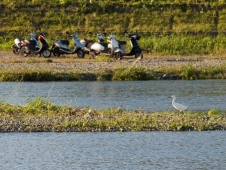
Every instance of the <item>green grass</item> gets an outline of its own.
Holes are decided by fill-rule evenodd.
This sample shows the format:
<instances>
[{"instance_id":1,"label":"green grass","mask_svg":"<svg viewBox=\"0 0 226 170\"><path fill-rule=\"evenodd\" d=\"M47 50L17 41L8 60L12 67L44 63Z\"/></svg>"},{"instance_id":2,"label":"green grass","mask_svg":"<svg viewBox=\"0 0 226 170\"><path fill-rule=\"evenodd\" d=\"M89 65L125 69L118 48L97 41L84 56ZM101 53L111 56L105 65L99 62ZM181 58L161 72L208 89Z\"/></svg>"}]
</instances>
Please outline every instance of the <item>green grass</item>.
<instances>
[{"instance_id":1,"label":"green grass","mask_svg":"<svg viewBox=\"0 0 226 170\"><path fill-rule=\"evenodd\" d=\"M206 35L183 35L179 34L165 35L158 36L154 35L146 36L141 34L141 39L137 42L139 42L141 48L152 51L153 54L160 55L199 55L220 54L224 54L226 51L226 38L223 34L219 34L219 35L215 37ZM3 40L2 41L0 37L0 49L5 50L10 50L13 43L13 39ZM107 61L109 62L114 60L107 57L101 56L97 56L97 61ZM117 36L119 40L126 40L127 42L127 52L131 49L129 40L121 36ZM51 41L49 41L49 45L51 45ZM94 41L97 38L93 38Z\"/></svg>"},{"instance_id":2,"label":"green grass","mask_svg":"<svg viewBox=\"0 0 226 170\"><path fill-rule=\"evenodd\" d=\"M135 80L152 80L156 79L156 76L154 72L146 68L140 67L130 67L126 68L118 68L117 71L116 69L112 78L112 80L124 81Z\"/></svg>"},{"instance_id":3,"label":"green grass","mask_svg":"<svg viewBox=\"0 0 226 170\"><path fill-rule=\"evenodd\" d=\"M195 112L187 111L184 113L162 111L164 112L145 112L137 110L131 111L126 111L114 108L111 108L103 110L98 110L88 107L82 108L67 106L61 106L52 104L48 99L42 99L38 97L32 101L28 101L23 105L14 105L2 102L0 104L0 113L1 125L0 132L110 132L121 131L119 132L128 131L195 131L218 130L225 130L226 126L225 113L219 110L213 109L201 112Z\"/></svg>"},{"instance_id":4,"label":"green grass","mask_svg":"<svg viewBox=\"0 0 226 170\"><path fill-rule=\"evenodd\" d=\"M163 79L163 75L167 75L176 76L177 79L191 80L204 79L226 79L226 65L212 66L205 66L201 67L197 65L188 64L188 65L169 66L158 68L153 69L149 69L146 67L119 67L112 70L109 69L100 71L91 72L81 71L83 70L77 71L70 70L66 71L56 71L48 69L37 69L39 68L31 69L5 69L0 70L0 81L4 82L11 81L17 82L22 81L79 81L83 81L87 80L92 81L103 81L110 80L114 81L149 80L156 80Z\"/></svg>"},{"instance_id":5,"label":"green grass","mask_svg":"<svg viewBox=\"0 0 226 170\"><path fill-rule=\"evenodd\" d=\"M151 49L153 53L157 54L166 55L207 55L212 54L225 53L226 45L226 39L224 35L219 35L216 37L204 35L189 35L173 34L171 35L153 36L147 37L143 37L140 41L140 46L147 49Z\"/></svg>"}]
</instances>

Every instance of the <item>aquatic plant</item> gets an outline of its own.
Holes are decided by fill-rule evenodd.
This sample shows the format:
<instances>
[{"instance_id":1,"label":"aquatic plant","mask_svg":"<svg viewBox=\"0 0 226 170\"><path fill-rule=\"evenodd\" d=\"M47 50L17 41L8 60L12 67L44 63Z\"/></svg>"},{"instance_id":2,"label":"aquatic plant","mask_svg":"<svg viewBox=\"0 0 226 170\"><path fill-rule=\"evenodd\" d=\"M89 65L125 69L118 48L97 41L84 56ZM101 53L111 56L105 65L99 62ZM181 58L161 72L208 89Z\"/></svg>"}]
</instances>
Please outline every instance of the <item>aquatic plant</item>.
<instances>
[{"instance_id":1,"label":"aquatic plant","mask_svg":"<svg viewBox=\"0 0 226 170\"><path fill-rule=\"evenodd\" d=\"M191 80L202 79L224 79L225 77L226 65L212 66L205 66L201 67L188 64L190 65L179 65L175 67L171 67L157 68L155 71L159 73L159 72L164 74L178 75L178 78L181 79Z\"/></svg>"},{"instance_id":2,"label":"aquatic plant","mask_svg":"<svg viewBox=\"0 0 226 170\"><path fill-rule=\"evenodd\" d=\"M146 68L142 67L130 67L124 68L120 67L122 68L117 68L114 72L114 74L112 78L112 80L152 80L156 79L155 74L150 70Z\"/></svg>"},{"instance_id":3,"label":"aquatic plant","mask_svg":"<svg viewBox=\"0 0 226 170\"><path fill-rule=\"evenodd\" d=\"M193 67L189 65L190 66L185 67L184 71L183 69L182 72L182 76L185 77L186 80L191 80L198 79L197 76L197 70Z\"/></svg>"},{"instance_id":4,"label":"aquatic plant","mask_svg":"<svg viewBox=\"0 0 226 170\"><path fill-rule=\"evenodd\" d=\"M226 65L197 67L189 64L190 65L182 65L157 68L151 70L146 67L119 67L112 70L110 69L106 69L98 71L91 72L87 72L82 70L75 71L71 70L60 70L56 71L45 68L36 68L30 69L32 68L22 69L0 69L0 81L13 81L17 82L22 81L83 81L87 80L92 81L104 81L115 80L119 81L136 80L154 80L163 79L164 74L175 76L177 80L178 79L194 80L195 79L224 79L226 76Z\"/></svg>"}]
</instances>

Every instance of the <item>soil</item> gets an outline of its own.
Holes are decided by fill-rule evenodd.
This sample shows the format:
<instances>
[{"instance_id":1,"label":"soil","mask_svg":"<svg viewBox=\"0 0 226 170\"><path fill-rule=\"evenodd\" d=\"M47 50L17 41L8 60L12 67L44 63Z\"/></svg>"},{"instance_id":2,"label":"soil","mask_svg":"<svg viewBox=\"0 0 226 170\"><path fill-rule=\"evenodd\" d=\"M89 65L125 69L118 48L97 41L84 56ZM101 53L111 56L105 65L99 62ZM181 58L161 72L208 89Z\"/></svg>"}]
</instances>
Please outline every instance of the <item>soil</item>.
<instances>
[{"instance_id":1,"label":"soil","mask_svg":"<svg viewBox=\"0 0 226 170\"><path fill-rule=\"evenodd\" d=\"M0 51L0 69L7 69L11 68L15 69L38 68L36 69L48 68L54 70L60 71L67 70L89 72L93 72L107 69L108 70L112 70L119 67L146 67L150 69L153 69L165 67L173 67L190 65L194 65L199 67L212 66L218 66L226 63L226 61L220 57L212 56L211 55L207 56L203 55L204 56L156 56L152 54L144 54L143 59L136 59L133 57L124 57L123 60L118 60L111 62L101 62L96 59L90 59L89 55L82 59L78 59L77 56L52 57L48 58L38 57L37 56L27 57L16 55L10 51Z\"/></svg>"}]
</instances>

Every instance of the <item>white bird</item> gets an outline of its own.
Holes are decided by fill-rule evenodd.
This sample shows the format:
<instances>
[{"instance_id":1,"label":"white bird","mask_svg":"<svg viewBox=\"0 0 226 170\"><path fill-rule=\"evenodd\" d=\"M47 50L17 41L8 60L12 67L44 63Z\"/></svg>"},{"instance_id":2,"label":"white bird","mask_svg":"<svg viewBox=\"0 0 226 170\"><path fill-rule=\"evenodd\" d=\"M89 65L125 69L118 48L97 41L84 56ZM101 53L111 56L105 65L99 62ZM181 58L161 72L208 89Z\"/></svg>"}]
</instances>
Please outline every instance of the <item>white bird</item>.
<instances>
[{"instance_id":1,"label":"white bird","mask_svg":"<svg viewBox=\"0 0 226 170\"><path fill-rule=\"evenodd\" d=\"M172 103L173 107L177 110L181 112L182 112L187 109L187 107L179 103L177 103L175 102L176 98L173 94L171 97L172 99L173 97Z\"/></svg>"}]
</instances>

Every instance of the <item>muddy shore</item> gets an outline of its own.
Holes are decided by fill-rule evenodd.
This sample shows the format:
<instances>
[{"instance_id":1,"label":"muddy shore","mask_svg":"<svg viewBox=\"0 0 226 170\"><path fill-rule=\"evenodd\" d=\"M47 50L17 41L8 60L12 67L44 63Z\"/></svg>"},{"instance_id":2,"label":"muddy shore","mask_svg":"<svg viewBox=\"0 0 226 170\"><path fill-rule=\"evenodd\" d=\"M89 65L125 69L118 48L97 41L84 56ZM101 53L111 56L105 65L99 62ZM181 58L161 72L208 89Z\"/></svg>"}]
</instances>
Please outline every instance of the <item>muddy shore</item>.
<instances>
[{"instance_id":1,"label":"muddy shore","mask_svg":"<svg viewBox=\"0 0 226 170\"><path fill-rule=\"evenodd\" d=\"M0 69L11 69L9 68L16 69L37 69L48 68L52 70L61 71L65 71L69 70L74 71L81 71L89 73L102 70L112 70L119 67L145 67L149 69L154 69L158 68L167 67L188 66L186 65L205 67L218 66L226 64L226 60L222 57L210 56L212 55L206 56L155 56L151 54L144 54L144 58L139 60L132 58L125 57L122 61L106 62L101 62L96 59L91 59L87 56L83 59L78 59L75 55L75 57L71 56L67 56L58 58L54 57L47 58L39 57L25 57L18 55L18 56L9 51L0 51Z\"/></svg>"}]
</instances>

